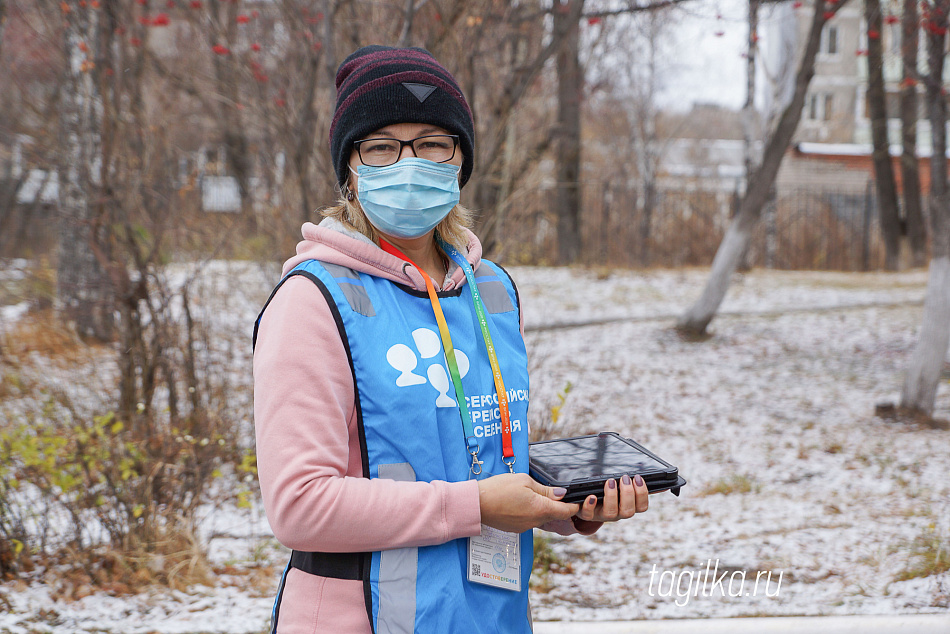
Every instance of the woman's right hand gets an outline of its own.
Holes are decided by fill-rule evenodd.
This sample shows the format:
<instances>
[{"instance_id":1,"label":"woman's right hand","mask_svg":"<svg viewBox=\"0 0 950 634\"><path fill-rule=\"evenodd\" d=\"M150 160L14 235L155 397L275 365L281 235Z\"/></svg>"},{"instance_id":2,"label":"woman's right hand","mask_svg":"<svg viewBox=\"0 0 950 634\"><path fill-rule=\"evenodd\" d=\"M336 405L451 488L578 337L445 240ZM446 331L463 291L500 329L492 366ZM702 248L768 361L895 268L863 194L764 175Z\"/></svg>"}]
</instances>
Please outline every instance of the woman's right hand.
<instances>
[{"instance_id":1,"label":"woman's right hand","mask_svg":"<svg viewBox=\"0 0 950 634\"><path fill-rule=\"evenodd\" d=\"M502 474L478 481L481 517L481 523L503 531L518 533L537 527L554 520L567 520L579 512L581 506L558 501L566 494L566 489L549 487L540 484L526 474Z\"/></svg>"}]
</instances>

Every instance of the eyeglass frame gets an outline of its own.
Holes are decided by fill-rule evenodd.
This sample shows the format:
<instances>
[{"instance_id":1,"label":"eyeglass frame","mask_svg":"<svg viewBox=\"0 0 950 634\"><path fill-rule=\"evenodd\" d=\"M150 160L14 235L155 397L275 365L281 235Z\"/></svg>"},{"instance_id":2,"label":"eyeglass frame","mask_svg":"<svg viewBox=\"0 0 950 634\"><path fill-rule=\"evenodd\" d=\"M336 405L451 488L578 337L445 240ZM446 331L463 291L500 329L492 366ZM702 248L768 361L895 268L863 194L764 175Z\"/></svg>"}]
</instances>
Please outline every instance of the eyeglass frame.
<instances>
[{"instance_id":1,"label":"eyeglass frame","mask_svg":"<svg viewBox=\"0 0 950 634\"><path fill-rule=\"evenodd\" d=\"M437 161L437 163L446 163L454 159L458 149L460 140L460 135L448 134L428 134L405 141L399 139L388 137L376 137L358 140L353 142L353 147L356 151L361 164L372 167L385 167L396 164L400 160L404 147L409 146L414 157L419 158L415 149L412 144L422 139L436 137L450 137L453 141L453 149L452 156L445 160L441 161ZM384 165L372 165L368 164L363 160L360 149L362 143L372 141L393 141L401 145L396 155L396 159L391 163Z\"/></svg>"}]
</instances>

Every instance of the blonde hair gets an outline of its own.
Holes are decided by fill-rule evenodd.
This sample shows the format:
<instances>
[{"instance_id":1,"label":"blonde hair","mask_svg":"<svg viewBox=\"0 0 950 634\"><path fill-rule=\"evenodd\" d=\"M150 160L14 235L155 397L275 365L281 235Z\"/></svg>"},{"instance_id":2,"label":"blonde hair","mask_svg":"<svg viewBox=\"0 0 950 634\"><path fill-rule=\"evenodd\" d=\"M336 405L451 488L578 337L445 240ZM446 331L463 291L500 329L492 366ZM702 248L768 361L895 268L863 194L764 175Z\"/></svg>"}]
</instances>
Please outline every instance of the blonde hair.
<instances>
[{"instance_id":1,"label":"blonde hair","mask_svg":"<svg viewBox=\"0 0 950 634\"><path fill-rule=\"evenodd\" d=\"M324 217L333 218L348 228L354 230L368 238L378 245L381 235L369 221L359 202L355 197L351 202L343 195L335 206L327 207L319 211ZM461 253L467 253L468 237L465 230L471 228L474 214L458 203L436 227L436 232L444 241L457 249Z\"/></svg>"}]
</instances>

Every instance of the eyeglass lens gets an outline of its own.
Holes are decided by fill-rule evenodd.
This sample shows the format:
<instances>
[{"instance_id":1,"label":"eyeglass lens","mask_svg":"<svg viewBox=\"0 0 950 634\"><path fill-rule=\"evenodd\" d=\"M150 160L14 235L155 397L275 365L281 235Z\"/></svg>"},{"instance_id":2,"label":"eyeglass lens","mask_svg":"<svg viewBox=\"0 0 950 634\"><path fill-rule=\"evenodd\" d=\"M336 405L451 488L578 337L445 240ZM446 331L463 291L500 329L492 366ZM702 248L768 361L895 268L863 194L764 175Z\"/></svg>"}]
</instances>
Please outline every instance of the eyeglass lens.
<instances>
[{"instance_id":1,"label":"eyeglass lens","mask_svg":"<svg viewBox=\"0 0 950 634\"><path fill-rule=\"evenodd\" d=\"M449 161L454 157L457 141L456 137L449 135L428 135L407 141L385 138L361 140L356 143L361 162L366 165L379 167L394 164L398 159L404 145L410 145L416 157L439 163Z\"/></svg>"}]
</instances>

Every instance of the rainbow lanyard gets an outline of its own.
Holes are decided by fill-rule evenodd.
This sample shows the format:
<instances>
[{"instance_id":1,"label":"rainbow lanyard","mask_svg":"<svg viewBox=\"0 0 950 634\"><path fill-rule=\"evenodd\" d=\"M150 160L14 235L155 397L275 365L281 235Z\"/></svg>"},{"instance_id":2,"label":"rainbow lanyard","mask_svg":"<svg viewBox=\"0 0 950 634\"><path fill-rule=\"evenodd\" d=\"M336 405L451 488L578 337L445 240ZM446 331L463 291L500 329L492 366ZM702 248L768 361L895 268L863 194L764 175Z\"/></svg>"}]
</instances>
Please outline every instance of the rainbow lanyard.
<instances>
[{"instance_id":1,"label":"rainbow lanyard","mask_svg":"<svg viewBox=\"0 0 950 634\"><path fill-rule=\"evenodd\" d=\"M412 264L423 276L436 320L459 407L462 425L468 451L472 457L471 473L476 476L481 474L483 461L478 460L479 446L465 398L454 347L439 299L431 279L425 271L387 241L380 239L380 245L383 250ZM499 405L502 426L503 461L513 474L513 466L516 460L512 444L510 418L507 394L504 385L496 352L491 338L483 302L480 296L471 266L463 256L451 245L439 240L440 246L462 269L467 279L492 371Z\"/></svg>"}]
</instances>

